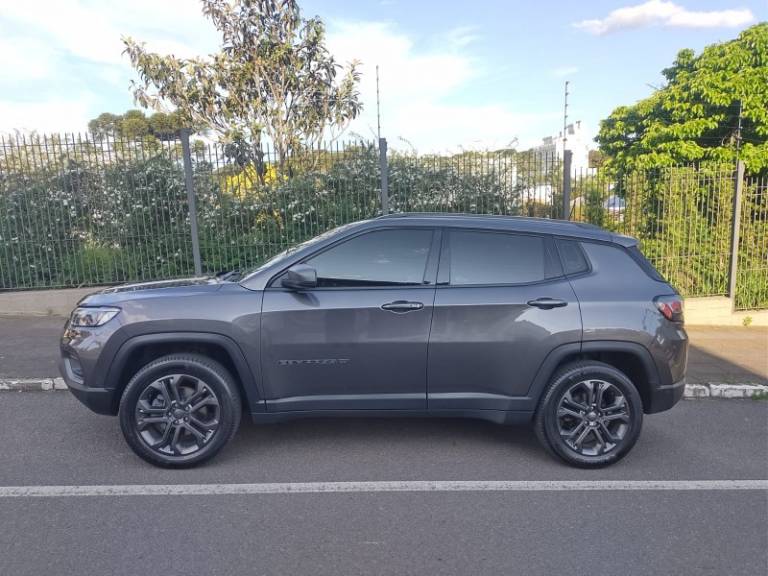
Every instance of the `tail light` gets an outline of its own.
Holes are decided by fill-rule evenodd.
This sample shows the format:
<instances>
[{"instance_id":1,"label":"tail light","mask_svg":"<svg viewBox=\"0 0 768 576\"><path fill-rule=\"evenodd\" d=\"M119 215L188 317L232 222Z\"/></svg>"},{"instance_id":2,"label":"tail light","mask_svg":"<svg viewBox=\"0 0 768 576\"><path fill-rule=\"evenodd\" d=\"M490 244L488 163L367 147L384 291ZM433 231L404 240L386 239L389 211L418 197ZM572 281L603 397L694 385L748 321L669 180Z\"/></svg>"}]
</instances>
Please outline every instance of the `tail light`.
<instances>
[{"instance_id":1,"label":"tail light","mask_svg":"<svg viewBox=\"0 0 768 576\"><path fill-rule=\"evenodd\" d=\"M659 296L654 299L654 302L657 308L666 319L670 321L682 323L684 320L683 310L684 312L683 300L680 296L676 295L670 296Z\"/></svg>"}]
</instances>

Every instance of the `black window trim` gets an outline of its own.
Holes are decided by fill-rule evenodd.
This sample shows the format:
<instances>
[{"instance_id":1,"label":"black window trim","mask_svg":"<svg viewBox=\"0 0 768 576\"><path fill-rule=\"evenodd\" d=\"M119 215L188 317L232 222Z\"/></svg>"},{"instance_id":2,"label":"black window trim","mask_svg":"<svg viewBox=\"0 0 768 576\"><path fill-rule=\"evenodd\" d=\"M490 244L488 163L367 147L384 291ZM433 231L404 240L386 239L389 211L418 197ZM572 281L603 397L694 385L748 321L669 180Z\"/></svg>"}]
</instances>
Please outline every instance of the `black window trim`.
<instances>
[{"instance_id":1,"label":"black window trim","mask_svg":"<svg viewBox=\"0 0 768 576\"><path fill-rule=\"evenodd\" d=\"M593 270L592 263L582 245L583 242L590 242L611 245L616 245L615 243L598 240L578 238L579 237L555 236L553 239L555 246L556 253L558 257L563 275L567 278L577 278L591 274ZM587 266L585 270L575 273L569 274L565 272L564 259L559 247L560 241L567 241L574 242L581 253Z\"/></svg>"},{"instance_id":2,"label":"black window trim","mask_svg":"<svg viewBox=\"0 0 768 576\"><path fill-rule=\"evenodd\" d=\"M463 227L454 227L444 228L443 242L437 279L437 288L478 288L501 287L520 287L541 285L566 279L561 261L554 245L554 237L550 234L525 231L509 230L490 228L473 228ZM450 280L450 248L451 236L453 231L462 232L477 232L492 233L516 236L531 236L543 239L545 251L548 255L559 268L559 272L556 276L546 277L541 280L529 282L509 283L461 284L452 284Z\"/></svg>"},{"instance_id":3,"label":"black window trim","mask_svg":"<svg viewBox=\"0 0 768 576\"><path fill-rule=\"evenodd\" d=\"M273 290L289 292L295 291L276 284L289 268L298 264L302 264L311 259L342 244L364 235L377 232L387 231L420 230L431 231L430 250L426 260L422 284L373 285L369 286L340 286L314 287L306 291L338 291L361 290L391 290L414 289L434 289L437 270L437 260L439 255L440 241L442 232L439 227L431 226L384 226L360 230L355 233L343 237L328 245L324 246L283 268L272 276L265 286L265 290ZM431 272L431 278L427 277Z\"/></svg>"}]
</instances>

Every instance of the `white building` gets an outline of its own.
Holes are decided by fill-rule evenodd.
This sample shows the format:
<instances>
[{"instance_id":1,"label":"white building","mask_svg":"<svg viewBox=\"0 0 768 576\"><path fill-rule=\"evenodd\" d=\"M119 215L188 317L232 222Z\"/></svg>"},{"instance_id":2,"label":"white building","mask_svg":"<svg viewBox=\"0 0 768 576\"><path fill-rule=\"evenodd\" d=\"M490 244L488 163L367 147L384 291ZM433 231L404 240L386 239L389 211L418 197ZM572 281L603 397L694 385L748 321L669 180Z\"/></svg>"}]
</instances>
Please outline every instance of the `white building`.
<instances>
[{"instance_id":1,"label":"white building","mask_svg":"<svg viewBox=\"0 0 768 576\"><path fill-rule=\"evenodd\" d=\"M566 126L566 133L564 139L562 130L556 135L543 138L541 145L534 147L535 152L548 156L555 155L561 159L563 156L564 143L568 150L572 151L572 172L575 174L588 173L589 169L589 152L592 141L583 126L580 120Z\"/></svg>"}]
</instances>

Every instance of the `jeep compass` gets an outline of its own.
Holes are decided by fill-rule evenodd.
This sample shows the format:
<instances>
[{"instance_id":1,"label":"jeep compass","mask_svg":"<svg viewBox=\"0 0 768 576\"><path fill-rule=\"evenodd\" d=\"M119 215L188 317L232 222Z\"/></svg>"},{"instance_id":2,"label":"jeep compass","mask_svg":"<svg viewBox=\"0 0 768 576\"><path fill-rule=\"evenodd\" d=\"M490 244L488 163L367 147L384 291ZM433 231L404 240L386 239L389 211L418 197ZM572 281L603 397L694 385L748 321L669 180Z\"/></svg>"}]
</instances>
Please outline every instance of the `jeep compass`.
<instances>
[{"instance_id":1,"label":"jeep compass","mask_svg":"<svg viewBox=\"0 0 768 576\"><path fill-rule=\"evenodd\" d=\"M530 218L435 214L397 214L341 226L282 253L248 273L117 286L85 297L73 312L61 338L61 371L73 395L97 413L117 415L127 444L142 458L159 466L182 467L198 464L217 454L237 432L243 412L259 423L320 416L411 416L480 418L501 424L531 422L545 449L574 466L597 467L616 462L629 452L639 437L644 415L670 409L683 395L688 341L683 325L683 300L642 255L635 240L587 224Z\"/></svg>"}]
</instances>

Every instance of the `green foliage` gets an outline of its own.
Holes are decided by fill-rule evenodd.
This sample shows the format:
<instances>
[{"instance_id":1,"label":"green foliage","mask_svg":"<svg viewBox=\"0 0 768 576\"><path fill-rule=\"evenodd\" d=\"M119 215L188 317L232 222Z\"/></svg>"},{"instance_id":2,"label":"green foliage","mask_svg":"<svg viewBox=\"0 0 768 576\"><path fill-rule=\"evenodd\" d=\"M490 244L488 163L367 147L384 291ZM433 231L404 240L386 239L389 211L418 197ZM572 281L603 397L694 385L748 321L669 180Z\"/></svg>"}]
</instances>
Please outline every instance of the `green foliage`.
<instances>
[{"instance_id":1,"label":"green foliage","mask_svg":"<svg viewBox=\"0 0 768 576\"><path fill-rule=\"evenodd\" d=\"M145 140L153 138L163 141L173 140L178 138L179 131L183 128L192 126L186 124L182 116L179 112L166 113L157 111L148 117L143 111L134 109L126 111L122 116L109 113L102 113L88 123L89 131L97 138L102 139L112 136L125 140Z\"/></svg>"},{"instance_id":2,"label":"green foliage","mask_svg":"<svg viewBox=\"0 0 768 576\"><path fill-rule=\"evenodd\" d=\"M712 295L727 294L730 260L735 170L727 166L717 167L673 167L647 170L639 169L624 173L617 180L600 173L577 179L573 185L575 219L592 223L613 231L639 238L644 253L663 275L684 295ZM750 177L745 180L741 215L736 307L740 309L768 308L768 197L764 180L757 177Z\"/></svg>"},{"instance_id":3,"label":"green foliage","mask_svg":"<svg viewBox=\"0 0 768 576\"><path fill-rule=\"evenodd\" d=\"M667 84L649 97L631 106L621 106L601 123L597 141L610 167L619 172L693 162L732 163L736 157L738 117L741 108L742 123L740 156L746 163L748 171L753 174L768 172L768 40L768 23L760 23L742 32L735 40L707 46L698 57L690 50L680 51L673 65L663 71Z\"/></svg>"},{"instance_id":4,"label":"green foliage","mask_svg":"<svg viewBox=\"0 0 768 576\"><path fill-rule=\"evenodd\" d=\"M178 277L193 274L190 228L182 163L177 145L151 146L144 142L105 151L85 141L67 145L57 138L6 149L0 157L0 289L89 285ZM336 226L379 214L379 149L362 141L341 150L298 154L290 158L286 174L232 188L232 179L243 172L237 165L220 161L221 146L200 144L194 148L193 165L203 270L209 273L236 268L247 269L281 251ZM618 178L604 171L573 180L573 217L639 238L644 252L666 277L685 295L725 294L728 285L734 170L730 167L697 167L631 170ZM561 167L555 161L539 162L534 154L511 151L469 152L448 156L408 154L394 151L389 154L389 203L391 211L431 211L552 216L560 202ZM765 179L750 177L744 186L736 302L739 309L768 307L768 194Z\"/></svg>"},{"instance_id":5,"label":"green foliage","mask_svg":"<svg viewBox=\"0 0 768 576\"><path fill-rule=\"evenodd\" d=\"M231 153L262 163L261 139L266 136L273 142L281 166L291 152L318 141L331 129L342 127L359 113L361 107L357 90L359 75L356 62L343 71L326 48L324 26L320 18L303 19L296 0L202 0L203 12L221 34L221 51L206 58L180 59L173 56L148 52L143 44L130 38L124 40L127 53L140 78L133 86L135 100L144 107L158 107L164 102L171 102L186 121L216 130L226 141L236 144Z\"/></svg>"}]
</instances>

